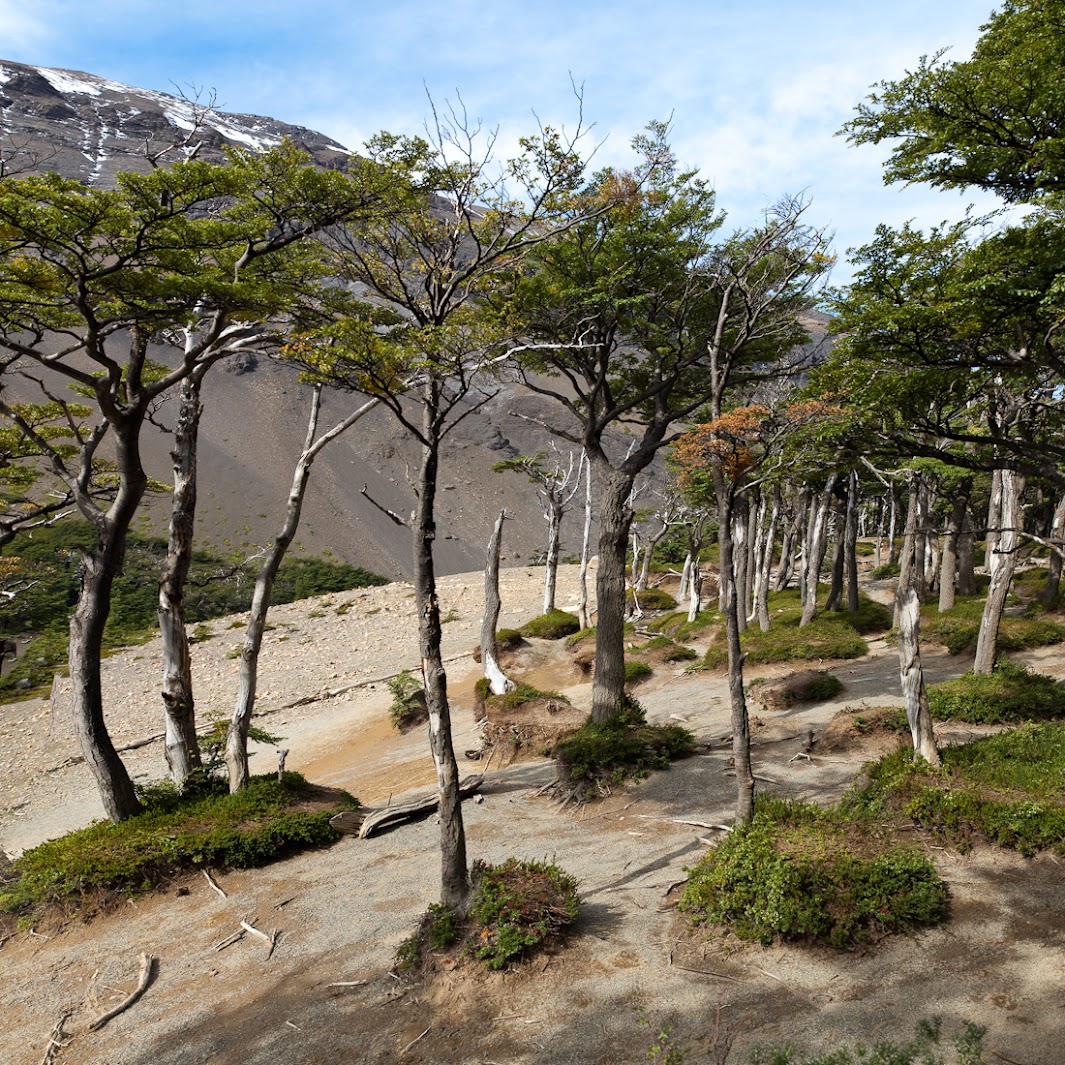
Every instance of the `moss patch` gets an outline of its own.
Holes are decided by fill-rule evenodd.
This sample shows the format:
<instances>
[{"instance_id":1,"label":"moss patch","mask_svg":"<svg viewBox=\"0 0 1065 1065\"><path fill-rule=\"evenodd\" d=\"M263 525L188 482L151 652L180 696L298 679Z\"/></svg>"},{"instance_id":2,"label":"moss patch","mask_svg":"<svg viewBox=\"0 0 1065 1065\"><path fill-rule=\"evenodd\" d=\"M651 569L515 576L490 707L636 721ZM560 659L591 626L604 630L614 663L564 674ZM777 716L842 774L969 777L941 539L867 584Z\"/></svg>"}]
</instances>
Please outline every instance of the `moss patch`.
<instances>
[{"instance_id":1,"label":"moss patch","mask_svg":"<svg viewBox=\"0 0 1065 1065\"><path fill-rule=\"evenodd\" d=\"M573 614L560 610L555 610L534 618L527 622L518 630L523 637L558 640L576 633L580 630L580 624L578 618Z\"/></svg>"}]
</instances>

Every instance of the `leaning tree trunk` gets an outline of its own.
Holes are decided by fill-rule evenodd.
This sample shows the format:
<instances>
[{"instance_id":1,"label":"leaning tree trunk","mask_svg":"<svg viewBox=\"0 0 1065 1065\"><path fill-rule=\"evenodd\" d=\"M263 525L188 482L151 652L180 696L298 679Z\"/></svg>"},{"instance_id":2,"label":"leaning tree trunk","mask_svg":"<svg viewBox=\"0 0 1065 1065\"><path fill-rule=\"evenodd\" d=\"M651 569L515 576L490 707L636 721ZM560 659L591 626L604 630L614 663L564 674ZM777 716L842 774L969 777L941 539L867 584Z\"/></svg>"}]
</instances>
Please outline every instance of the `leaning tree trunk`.
<instances>
[{"instance_id":1,"label":"leaning tree trunk","mask_svg":"<svg viewBox=\"0 0 1065 1065\"><path fill-rule=\"evenodd\" d=\"M749 496L744 494L733 499L731 510L732 516L732 529L730 535L733 541L731 555L734 568L732 574L737 600L737 624L741 633L746 630L747 618L747 596L749 573L749 557L748 544L751 533L751 512ZM726 605L726 589L722 587L719 601L723 611Z\"/></svg>"},{"instance_id":2,"label":"leaning tree trunk","mask_svg":"<svg viewBox=\"0 0 1065 1065\"><path fill-rule=\"evenodd\" d=\"M989 674L993 671L997 655L998 635L1009 589L1014 575L1021 517L1019 502L1024 482L1014 470L1000 470L1001 501L993 551L998 557L992 562L990 547L988 561L991 579L980 625L973 670L974 674ZM989 542L992 531L989 527Z\"/></svg>"},{"instance_id":3,"label":"leaning tree trunk","mask_svg":"<svg viewBox=\"0 0 1065 1065\"><path fill-rule=\"evenodd\" d=\"M549 504L549 522L543 607L543 614L551 613L555 608L556 600L557 575L560 550L560 534L563 509L560 500L552 499Z\"/></svg>"},{"instance_id":4,"label":"leaning tree trunk","mask_svg":"<svg viewBox=\"0 0 1065 1065\"><path fill-rule=\"evenodd\" d=\"M163 675L162 697L165 721L165 755L172 781L180 788L190 773L203 764L196 730L191 657L185 617L185 588L191 562L197 497L197 437L202 408L200 400L201 373L193 373L182 382L172 453L174 480L166 559L160 575L158 613L162 645Z\"/></svg>"},{"instance_id":5,"label":"leaning tree trunk","mask_svg":"<svg viewBox=\"0 0 1065 1065\"><path fill-rule=\"evenodd\" d=\"M102 649L105 625L110 611L114 581L122 569L128 531L147 484L139 449L140 416L136 413L124 421L114 417L115 455L120 481L115 497L106 513L100 514L88 500L83 507L84 515L95 523L96 549L83 555L80 598L71 618L68 657L72 689L73 726L83 757L97 784L106 815L116 823L141 811L132 781L109 736L104 719L101 677Z\"/></svg>"},{"instance_id":6,"label":"leaning tree trunk","mask_svg":"<svg viewBox=\"0 0 1065 1065\"><path fill-rule=\"evenodd\" d=\"M83 558L80 598L70 621L69 666L72 683L73 727L84 759L97 784L106 816L114 822L119 822L139 812L141 808L132 781L111 740L104 721L101 679L102 644L105 624L109 612L113 582L121 567L124 536L109 526L98 530L98 551Z\"/></svg>"},{"instance_id":7,"label":"leaning tree trunk","mask_svg":"<svg viewBox=\"0 0 1065 1065\"><path fill-rule=\"evenodd\" d=\"M597 723L602 723L621 713L624 707L624 630L626 603L626 577L625 556L632 513L629 501L633 480L632 476L619 473L603 461L599 463L600 505L599 561L596 584L597 600L597 632L595 669L593 682L591 717Z\"/></svg>"},{"instance_id":8,"label":"leaning tree trunk","mask_svg":"<svg viewBox=\"0 0 1065 1065\"><path fill-rule=\"evenodd\" d=\"M484 676L488 679L491 692L496 695L502 695L514 689L515 685L504 673L499 663L496 631L501 605L499 589L499 570L503 525L507 514L503 509L498 517L488 547L485 574L485 609L481 632L481 653Z\"/></svg>"},{"instance_id":9,"label":"leaning tree trunk","mask_svg":"<svg viewBox=\"0 0 1065 1065\"><path fill-rule=\"evenodd\" d=\"M441 650L442 632L435 576L435 497L437 485L440 443L436 412L439 407L439 382L430 378L423 393L423 450L413 534L415 591L419 615L419 641L429 721L430 745L436 769L440 796L439 813L441 836L441 904L459 912L464 911L469 891L469 881L457 762L454 751L446 675Z\"/></svg>"},{"instance_id":10,"label":"leaning tree trunk","mask_svg":"<svg viewBox=\"0 0 1065 1065\"><path fill-rule=\"evenodd\" d=\"M733 561L734 543L732 537L734 489L727 481L718 461L714 461L712 470L719 518L720 579L725 588L723 617L725 621L729 690L733 739L733 758L736 777L736 823L742 824L750 820L753 814L755 781L751 764L749 722L743 682L743 655L740 642L739 606Z\"/></svg>"},{"instance_id":11,"label":"leaning tree trunk","mask_svg":"<svg viewBox=\"0 0 1065 1065\"><path fill-rule=\"evenodd\" d=\"M916 589L917 563L917 491L911 480L907 520L900 562L900 576L896 594L896 619L901 682L913 744L915 758L922 758L934 765L939 765L939 756L934 736L928 705L920 652L920 599Z\"/></svg>"},{"instance_id":12,"label":"leaning tree trunk","mask_svg":"<svg viewBox=\"0 0 1065 1065\"><path fill-rule=\"evenodd\" d=\"M858 521L858 479L856 471L851 470L849 479L847 505L844 535L844 560L846 575L847 599L847 609L849 613L857 613L860 605L859 594L857 557Z\"/></svg>"},{"instance_id":13,"label":"leaning tree trunk","mask_svg":"<svg viewBox=\"0 0 1065 1065\"><path fill-rule=\"evenodd\" d=\"M829 591L825 606L825 611L834 612L841 610L844 587L845 539L845 513L846 503L836 503L834 511L833 559L831 569L831 577Z\"/></svg>"},{"instance_id":14,"label":"leaning tree trunk","mask_svg":"<svg viewBox=\"0 0 1065 1065\"><path fill-rule=\"evenodd\" d=\"M806 511L806 490L804 489L793 501L791 518L785 526L782 539L781 554L774 582L775 591L784 591L790 584L794 571L796 552L795 545L802 540L803 521Z\"/></svg>"},{"instance_id":15,"label":"leaning tree trunk","mask_svg":"<svg viewBox=\"0 0 1065 1065\"><path fill-rule=\"evenodd\" d=\"M588 604L588 586L587 579L590 557L590 548L592 517L592 490L591 469L589 464L586 471L586 482L585 515L579 573L578 610L578 618L581 629L590 628L590 614Z\"/></svg>"}]
</instances>

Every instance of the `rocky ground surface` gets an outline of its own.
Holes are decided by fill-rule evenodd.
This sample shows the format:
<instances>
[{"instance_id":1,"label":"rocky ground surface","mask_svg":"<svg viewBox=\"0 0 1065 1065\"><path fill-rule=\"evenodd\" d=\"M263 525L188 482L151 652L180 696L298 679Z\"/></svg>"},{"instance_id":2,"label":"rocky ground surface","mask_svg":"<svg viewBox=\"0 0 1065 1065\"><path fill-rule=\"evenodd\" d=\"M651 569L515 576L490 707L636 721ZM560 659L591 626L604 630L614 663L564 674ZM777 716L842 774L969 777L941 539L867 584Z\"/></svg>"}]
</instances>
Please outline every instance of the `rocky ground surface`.
<instances>
[{"instance_id":1,"label":"rocky ground surface","mask_svg":"<svg viewBox=\"0 0 1065 1065\"><path fill-rule=\"evenodd\" d=\"M407 987L390 974L395 950L438 892L437 828L432 818L255 871L215 874L225 899L202 878L135 900L102 919L23 931L0 946L0 1060L18 1065L49 1061L85 1065L371 1063L643 1063L660 1031L693 1062L719 1063L744 1061L752 1046L788 1042L810 1052L851 1040L905 1039L919 1018L940 1015L951 1032L967 1020L987 1026L986 1059L1016 1065L1059 1065L1065 1018L1065 938L1061 866L1049 855L1031 861L987 849L933 852L954 896L950 923L914 938L891 937L867 952L743 945L694 932L674 909L677 886L729 819L735 780L729 770L727 693L723 677L664 667L637 692L653 720L681 719L703 743L699 754L593 805L561 809L537 792L555 775L546 760L520 761L489 771L482 802L464 804L471 858L552 857L579 878L584 905L576 934L559 947L501 975L462 965L425 986ZM413 589L400 584L328 596L276 609L263 657L259 725L285 737L289 765L316 781L346 787L368 803L382 802L434 780L424 734L395 735L388 726L385 678L417 662ZM53 698L0 706L0 845L12 853L101 815L92 784L70 738L66 695L60 683ZM802 752L810 731L819 737L843 706L898 704L898 673L894 651L880 640L862 661L823 664L845 683L838 700L771 714L752 706L759 787L814 799L834 798L890 739L877 734ZM110 658L106 673L110 728L123 754L140 780L162 775L157 704L158 646L153 642ZM446 646L459 752L479 746L470 694L479 671L469 655L480 623L482 580L474 573L442 581ZM201 713L225 714L234 698L239 619L216 621L195 649ZM560 646L539 643L522 657L523 678L588 705L589 686ZM518 569L502 574L503 627L538 614L542 570ZM154 981L137 1005L95 1033L86 1022L130 991L144 951L158 956ZM243 917L280 935L272 955L253 937L216 952ZM962 672L968 662L932 651L925 657L931 680ZM1058 648L1033 655L1044 672L1063 672ZM50 1033L65 1014L62 1043L46 1058ZM562 605L573 603L576 574L563 574ZM252 764L259 772L273 765L273 749L262 748ZM942 732L941 742L965 739L969 732ZM476 772L480 763L460 758L462 772ZM779 676L782 666L749 672Z\"/></svg>"}]
</instances>

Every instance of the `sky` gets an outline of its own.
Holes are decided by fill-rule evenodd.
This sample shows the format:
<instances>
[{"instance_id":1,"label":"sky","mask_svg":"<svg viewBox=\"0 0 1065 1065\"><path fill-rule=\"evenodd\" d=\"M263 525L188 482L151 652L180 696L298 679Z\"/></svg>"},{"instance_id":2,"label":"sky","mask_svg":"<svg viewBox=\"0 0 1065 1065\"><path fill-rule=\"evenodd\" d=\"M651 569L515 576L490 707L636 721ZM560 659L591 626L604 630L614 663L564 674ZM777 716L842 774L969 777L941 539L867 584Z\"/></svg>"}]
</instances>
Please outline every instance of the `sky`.
<instances>
[{"instance_id":1,"label":"sky","mask_svg":"<svg viewBox=\"0 0 1065 1065\"><path fill-rule=\"evenodd\" d=\"M993 0L900 0L874 5L864 0L659 0L657 5L629 0L543 0L519 5L508 0L457 0L437 5L406 0L183 0L179 3L142 0L0 0L0 59L84 71L137 87L215 97L221 110L264 115L319 130L355 151L376 131L422 133L431 105L461 100L469 115L497 133L504 152L540 121L572 131L583 113L595 165L631 165L630 140L651 120L670 120L676 155L711 181L731 229L756 225L767 207L787 194L809 197L808 221L833 233L840 260L832 281L849 279L846 250L869 242L878 223L927 225L960 217L970 203L982 212L995 204L987 196L882 184L886 146L851 147L837 132L873 84L902 76L921 56L949 47L952 58L966 59L991 11ZM578 107L573 85L580 86L584 107Z\"/></svg>"}]
</instances>

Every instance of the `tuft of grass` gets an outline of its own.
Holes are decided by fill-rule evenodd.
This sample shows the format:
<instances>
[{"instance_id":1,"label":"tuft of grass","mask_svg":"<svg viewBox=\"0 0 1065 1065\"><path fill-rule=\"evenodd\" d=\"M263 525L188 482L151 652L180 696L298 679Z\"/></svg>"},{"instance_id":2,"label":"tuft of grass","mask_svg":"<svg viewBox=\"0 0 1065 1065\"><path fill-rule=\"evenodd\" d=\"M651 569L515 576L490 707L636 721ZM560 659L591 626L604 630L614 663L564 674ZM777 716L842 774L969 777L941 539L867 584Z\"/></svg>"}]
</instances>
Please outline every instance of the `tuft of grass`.
<instances>
[{"instance_id":1,"label":"tuft of grass","mask_svg":"<svg viewBox=\"0 0 1065 1065\"><path fill-rule=\"evenodd\" d=\"M501 652L514 650L524 645L525 641L523 635L519 630L511 628L503 628L496 631L496 639L497 649Z\"/></svg>"},{"instance_id":2,"label":"tuft of grass","mask_svg":"<svg viewBox=\"0 0 1065 1065\"><path fill-rule=\"evenodd\" d=\"M691 732L678 725L648 725L643 709L635 699L627 697L625 711L601 724L589 720L572 736L556 745L555 754L562 773L570 781L586 783L588 794L592 794L598 785L618 784L629 778L640 779L654 769L668 768L669 762L693 753L696 741Z\"/></svg>"},{"instance_id":3,"label":"tuft of grass","mask_svg":"<svg viewBox=\"0 0 1065 1065\"><path fill-rule=\"evenodd\" d=\"M631 648L631 653L639 655L648 654L653 654L668 662L689 661L699 659L699 654L694 649L677 643L667 636L659 634L639 646Z\"/></svg>"},{"instance_id":4,"label":"tuft of grass","mask_svg":"<svg viewBox=\"0 0 1065 1065\"><path fill-rule=\"evenodd\" d=\"M870 1047L862 1045L843 1047L812 1057L802 1056L790 1046L775 1046L754 1049L750 1058L750 1065L987 1065L983 1056L983 1041L987 1030L968 1021L963 1023L962 1031L951 1040L953 1054L940 1052L943 1046L941 1024L937 1017L929 1021L917 1022L914 1038L901 1045L888 1040L878 1041Z\"/></svg>"},{"instance_id":5,"label":"tuft of grass","mask_svg":"<svg viewBox=\"0 0 1065 1065\"><path fill-rule=\"evenodd\" d=\"M548 942L559 938L578 916L580 904L576 880L553 862L511 858L495 866L476 861L471 872L472 886L470 904L465 918L441 904L432 904L421 920L415 933L400 946L396 958L396 969L413 975L428 968L431 952L444 951L472 956L483 962L488 969L498 971Z\"/></svg>"},{"instance_id":6,"label":"tuft of grass","mask_svg":"<svg viewBox=\"0 0 1065 1065\"><path fill-rule=\"evenodd\" d=\"M577 633L580 628L579 621L575 615L557 609L545 614L541 615L525 623L518 631L525 637L558 640Z\"/></svg>"},{"instance_id":7,"label":"tuft of grass","mask_svg":"<svg viewBox=\"0 0 1065 1065\"><path fill-rule=\"evenodd\" d=\"M929 713L935 720L958 720L970 723L985 724L1014 723L1026 720L1050 720L1065 717L1065 686L1048 676L1031 672L1022 666L1006 660L999 662L992 674L975 675L971 670L953 680L930 686L928 694Z\"/></svg>"},{"instance_id":8,"label":"tuft of grass","mask_svg":"<svg viewBox=\"0 0 1065 1065\"><path fill-rule=\"evenodd\" d=\"M339 811L357 808L358 801L345 792L313 786L297 773L286 772L279 783L275 774L254 777L244 789L230 796L223 780L201 780L198 788L181 795L168 785L155 786L144 795L144 812L118 824L103 821L43 844L26 852L13 863L14 880L0 888L0 911L27 915L53 903L69 909L82 909L117 893L135 894L201 867L244 868L265 865L297 850L330 845L340 837L328 822Z\"/></svg>"},{"instance_id":9,"label":"tuft of grass","mask_svg":"<svg viewBox=\"0 0 1065 1065\"><path fill-rule=\"evenodd\" d=\"M963 849L979 838L1031 855L1045 848L1065 854L1065 723L1028 724L1012 731L942 750L942 768L935 769L903 749L866 766L863 778L843 800L852 808L877 814L893 813L910 818Z\"/></svg>"},{"instance_id":10,"label":"tuft of grass","mask_svg":"<svg viewBox=\"0 0 1065 1065\"><path fill-rule=\"evenodd\" d=\"M652 631L666 635L677 641L683 641L700 635L712 628L721 624L722 619L718 611L706 609L697 613L695 621L689 623L687 611L677 611L649 620L647 627Z\"/></svg>"},{"instance_id":11,"label":"tuft of grass","mask_svg":"<svg viewBox=\"0 0 1065 1065\"><path fill-rule=\"evenodd\" d=\"M595 626L582 629L566 637L566 648L574 648L586 640L595 637L597 631Z\"/></svg>"},{"instance_id":12,"label":"tuft of grass","mask_svg":"<svg viewBox=\"0 0 1065 1065\"><path fill-rule=\"evenodd\" d=\"M493 695L490 690L488 678L481 678L476 685L478 691L484 701L489 701L495 706L508 710L514 710L529 702L540 700L556 700L567 704L571 701L563 694L556 692L540 690L526 683L518 682L512 690L502 695Z\"/></svg>"},{"instance_id":13,"label":"tuft of grass","mask_svg":"<svg viewBox=\"0 0 1065 1065\"><path fill-rule=\"evenodd\" d=\"M867 815L856 815L836 807L822 808L800 801L761 796L756 802L754 817L711 849L690 874L680 905L696 921L723 925L739 937L768 944L776 940L801 940L845 947L872 942L889 933L941 922L948 914L948 890L925 853L893 842L886 827Z\"/></svg>"},{"instance_id":14,"label":"tuft of grass","mask_svg":"<svg viewBox=\"0 0 1065 1065\"><path fill-rule=\"evenodd\" d=\"M875 580L881 580L898 577L900 574L900 567L898 563L885 563L874 568L870 573L870 577Z\"/></svg>"}]
</instances>

